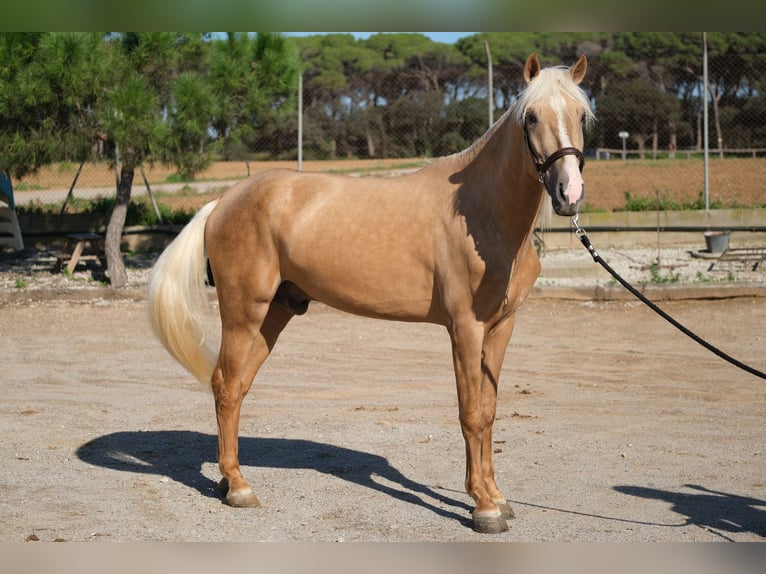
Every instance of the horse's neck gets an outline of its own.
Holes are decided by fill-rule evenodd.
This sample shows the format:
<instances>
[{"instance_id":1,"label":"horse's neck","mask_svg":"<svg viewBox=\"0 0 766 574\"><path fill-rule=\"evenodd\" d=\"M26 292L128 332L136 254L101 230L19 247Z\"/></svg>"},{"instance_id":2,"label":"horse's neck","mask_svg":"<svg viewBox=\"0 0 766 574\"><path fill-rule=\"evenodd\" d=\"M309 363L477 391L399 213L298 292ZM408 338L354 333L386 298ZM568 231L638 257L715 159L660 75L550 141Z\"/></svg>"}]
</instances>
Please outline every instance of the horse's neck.
<instances>
[{"instance_id":1,"label":"horse's neck","mask_svg":"<svg viewBox=\"0 0 766 574\"><path fill-rule=\"evenodd\" d=\"M520 243L532 233L540 208L544 193L538 179L528 172L528 152L524 142L522 128L513 122L513 118L507 117L503 123L494 127L491 132L463 157L464 169L472 181L477 182L472 192L481 195L476 198L488 207L484 212L485 216L492 217L497 227L506 235Z\"/></svg>"}]
</instances>

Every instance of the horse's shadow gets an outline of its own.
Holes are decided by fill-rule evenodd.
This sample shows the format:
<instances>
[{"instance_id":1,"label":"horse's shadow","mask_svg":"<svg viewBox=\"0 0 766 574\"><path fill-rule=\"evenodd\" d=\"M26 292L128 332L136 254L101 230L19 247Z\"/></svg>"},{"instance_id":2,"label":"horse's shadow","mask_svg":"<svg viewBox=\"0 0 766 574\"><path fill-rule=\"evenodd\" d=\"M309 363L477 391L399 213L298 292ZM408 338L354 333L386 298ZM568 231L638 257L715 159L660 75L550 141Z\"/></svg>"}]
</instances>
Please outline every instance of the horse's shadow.
<instances>
[{"instance_id":1,"label":"horse's shadow","mask_svg":"<svg viewBox=\"0 0 766 574\"><path fill-rule=\"evenodd\" d=\"M243 466L289 469L308 469L332 476L387 494L395 499L426 508L441 516L455 520L465 526L470 526L470 506L406 477L384 457L328 444L298 439L239 437L239 459ZM166 476L191 488L208 497L222 499L217 483L200 472L204 463L213 462L217 446L217 436L188 431L149 431L145 432L118 432L98 437L82 445L77 451L77 456L86 463L120 471ZM461 513L456 512L448 507L457 508Z\"/></svg>"},{"instance_id":2,"label":"horse's shadow","mask_svg":"<svg viewBox=\"0 0 766 574\"><path fill-rule=\"evenodd\" d=\"M687 488L695 490L695 494L656 489L638 486L614 486L615 491L642 498L660 500L670 503L673 511L686 517L685 525L693 525L716 532L720 537L729 539L721 532L737 533L750 532L766 538L766 511L759 508L766 506L766 501L754 498L711 490L702 486L687 484Z\"/></svg>"}]
</instances>

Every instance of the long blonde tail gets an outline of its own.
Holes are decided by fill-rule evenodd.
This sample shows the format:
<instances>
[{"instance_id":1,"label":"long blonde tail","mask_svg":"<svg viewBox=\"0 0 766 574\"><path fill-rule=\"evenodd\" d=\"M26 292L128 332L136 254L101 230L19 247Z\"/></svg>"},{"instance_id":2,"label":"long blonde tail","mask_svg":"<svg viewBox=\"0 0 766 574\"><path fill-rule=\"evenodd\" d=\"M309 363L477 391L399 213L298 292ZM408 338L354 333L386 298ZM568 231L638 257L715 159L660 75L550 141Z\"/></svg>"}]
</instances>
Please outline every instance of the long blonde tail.
<instances>
[{"instance_id":1,"label":"long blonde tail","mask_svg":"<svg viewBox=\"0 0 766 574\"><path fill-rule=\"evenodd\" d=\"M205 332L207 296L205 285L206 267L204 240L205 222L218 201L214 201L204 205L190 222L162 253L151 272L147 293L149 320L156 335L170 354L203 384L210 384L219 349L213 348Z\"/></svg>"}]
</instances>

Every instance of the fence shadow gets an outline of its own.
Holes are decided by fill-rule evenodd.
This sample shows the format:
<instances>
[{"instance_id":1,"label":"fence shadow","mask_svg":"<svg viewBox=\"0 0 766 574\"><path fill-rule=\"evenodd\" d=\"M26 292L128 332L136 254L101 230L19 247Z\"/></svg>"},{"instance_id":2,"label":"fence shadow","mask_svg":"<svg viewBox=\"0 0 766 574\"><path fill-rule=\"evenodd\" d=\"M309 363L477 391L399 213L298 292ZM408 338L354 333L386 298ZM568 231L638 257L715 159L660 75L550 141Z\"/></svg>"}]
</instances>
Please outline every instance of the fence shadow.
<instances>
[{"instance_id":1,"label":"fence shadow","mask_svg":"<svg viewBox=\"0 0 766 574\"><path fill-rule=\"evenodd\" d=\"M686 517L686 525L693 525L714 531L723 538L728 538L721 532L738 533L750 532L766 538L766 510L757 507L766 507L766 501L708 489L702 486L688 484L684 487L693 490L697 493L676 492L637 486L614 486L617 492L647 499L661 500L670 503L674 512Z\"/></svg>"},{"instance_id":2,"label":"fence shadow","mask_svg":"<svg viewBox=\"0 0 766 574\"><path fill-rule=\"evenodd\" d=\"M406 477L384 457L360 451L307 440L278 438L239 437L239 459L243 466L270 468L315 470L388 495L398 500L429 509L436 514L470 527L470 514L471 506ZM215 481L201 473L202 464L215 461L217 436L189 431L150 431L145 432L118 432L98 437L78 447L77 456L86 463L119 471L166 476L196 490L205 496L222 499ZM440 507L438 503L456 510Z\"/></svg>"}]
</instances>

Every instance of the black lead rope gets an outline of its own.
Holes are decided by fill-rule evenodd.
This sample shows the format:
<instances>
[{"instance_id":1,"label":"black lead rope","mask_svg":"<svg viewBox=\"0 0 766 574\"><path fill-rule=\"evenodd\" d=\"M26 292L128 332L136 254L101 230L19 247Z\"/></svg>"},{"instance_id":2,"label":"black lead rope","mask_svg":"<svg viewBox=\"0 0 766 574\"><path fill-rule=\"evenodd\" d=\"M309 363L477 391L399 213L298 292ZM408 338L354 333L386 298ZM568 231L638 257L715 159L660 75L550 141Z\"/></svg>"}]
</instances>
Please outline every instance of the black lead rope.
<instances>
[{"instance_id":1,"label":"black lead rope","mask_svg":"<svg viewBox=\"0 0 766 574\"><path fill-rule=\"evenodd\" d=\"M594 261L600 265L625 288L659 315L689 337L707 349L726 361L762 379L766 379L766 373L749 366L732 357L709 343L694 333L674 319L647 298L629 283L625 280L604 261L593 246L590 241L585 230L578 225L577 216L573 216L572 221L576 235L591 255Z\"/></svg>"}]
</instances>

